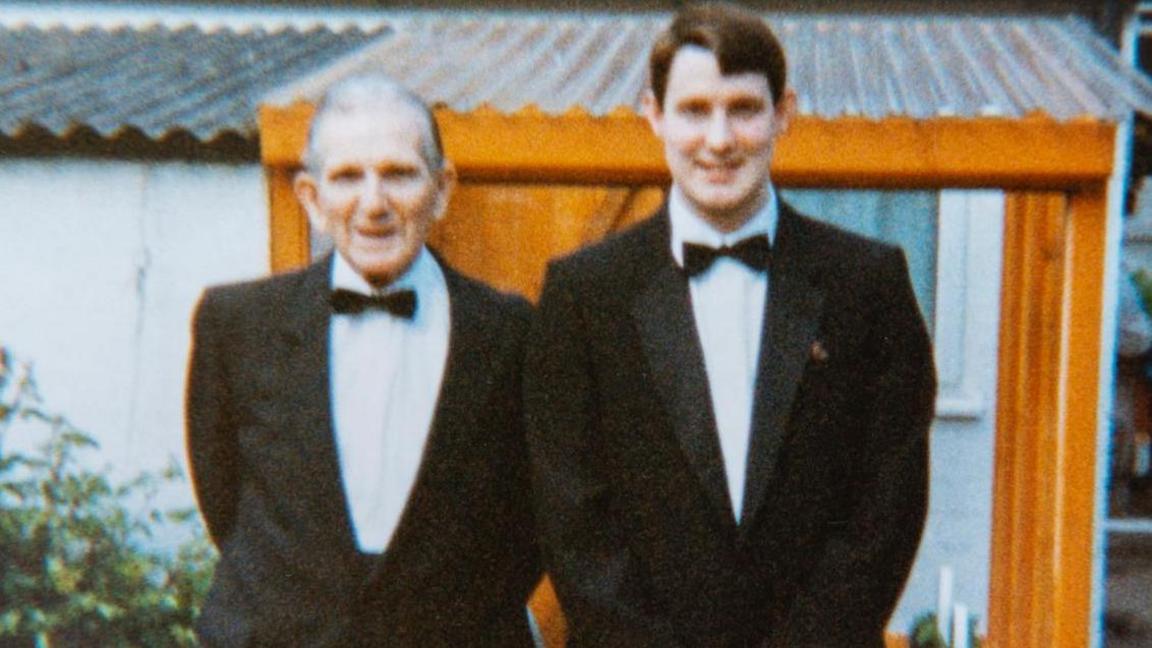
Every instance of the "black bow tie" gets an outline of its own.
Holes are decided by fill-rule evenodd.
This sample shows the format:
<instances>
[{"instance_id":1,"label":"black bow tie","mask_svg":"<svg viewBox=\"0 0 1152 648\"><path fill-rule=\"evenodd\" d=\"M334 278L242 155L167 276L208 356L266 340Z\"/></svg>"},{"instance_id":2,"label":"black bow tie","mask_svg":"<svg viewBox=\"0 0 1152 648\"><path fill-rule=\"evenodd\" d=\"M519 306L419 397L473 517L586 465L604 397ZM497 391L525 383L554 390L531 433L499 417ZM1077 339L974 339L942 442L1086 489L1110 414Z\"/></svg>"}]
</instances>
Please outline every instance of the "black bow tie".
<instances>
[{"instance_id":1,"label":"black bow tie","mask_svg":"<svg viewBox=\"0 0 1152 648\"><path fill-rule=\"evenodd\" d=\"M758 235L744 239L732 246L727 246L716 248L684 242L683 247L684 270L689 277L694 277L707 270L717 258L726 256L738 260L753 270L762 271L766 270L770 267L771 255L771 248L767 235Z\"/></svg>"},{"instance_id":2,"label":"black bow tie","mask_svg":"<svg viewBox=\"0 0 1152 648\"><path fill-rule=\"evenodd\" d=\"M380 295L368 295L344 289L334 289L329 296L329 302L333 311L338 314L357 314L368 310L379 309L401 318L410 319L414 316L417 305L417 297L415 292L411 290L402 290Z\"/></svg>"}]
</instances>

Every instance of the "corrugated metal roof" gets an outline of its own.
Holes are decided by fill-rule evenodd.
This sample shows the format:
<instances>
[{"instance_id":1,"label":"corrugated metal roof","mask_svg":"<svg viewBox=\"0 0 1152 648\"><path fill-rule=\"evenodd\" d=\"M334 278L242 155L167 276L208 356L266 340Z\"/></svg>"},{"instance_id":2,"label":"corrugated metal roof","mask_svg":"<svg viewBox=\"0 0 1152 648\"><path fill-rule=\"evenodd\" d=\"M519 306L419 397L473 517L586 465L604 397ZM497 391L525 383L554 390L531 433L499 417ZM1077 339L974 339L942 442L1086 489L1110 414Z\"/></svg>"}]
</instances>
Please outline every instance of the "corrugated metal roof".
<instances>
[{"instance_id":1,"label":"corrugated metal roof","mask_svg":"<svg viewBox=\"0 0 1152 648\"><path fill-rule=\"evenodd\" d=\"M852 115L870 117L1000 116L1018 117L1039 111L1060 120L1085 117L1119 120L1134 110L1152 114L1152 82L1121 62L1112 48L1080 18L1019 17L767 15L789 54L790 77L799 94L800 113L828 118ZM426 13L403 16L392 24L396 31L353 56L269 95L268 103L283 105L299 99L315 100L332 81L354 71L375 68L390 73L433 102L463 112L486 106L505 113L532 107L554 114L577 107L598 116L619 108L636 109L646 84L646 58L656 33L669 21L669 15L487 14Z\"/></svg>"},{"instance_id":2,"label":"corrugated metal roof","mask_svg":"<svg viewBox=\"0 0 1152 648\"><path fill-rule=\"evenodd\" d=\"M264 31L203 30L191 26L175 29L163 27L72 30L60 27L48 29L25 27L0 27L0 133L13 137L34 126L63 137L78 128L90 128L106 138L132 128L155 140L182 131L206 142L230 132L249 138L256 136L255 109L262 94L359 48L380 35L354 29L340 32L327 29Z\"/></svg>"},{"instance_id":3,"label":"corrugated metal roof","mask_svg":"<svg viewBox=\"0 0 1152 648\"><path fill-rule=\"evenodd\" d=\"M485 105L505 113L534 108L555 114L574 109L601 116L619 108L635 109L646 84L646 58L653 39L670 17L665 14L494 13L409 12L390 14L391 30L205 30L196 26L100 29L0 27L0 133L11 138L33 127L61 136L86 127L107 138L134 129L155 140L184 132L206 142L232 132L249 140L256 136L255 105L264 97L279 105L297 99L314 100L331 81L359 69L378 68L393 74L433 102L466 112ZM800 95L800 113L831 118L844 115L932 117L996 115L1012 117L1039 111L1060 119L1088 116L1116 120L1135 109L1152 114L1152 82L1119 61L1114 51L1081 19L799 15L768 15L790 54L790 76Z\"/></svg>"}]
</instances>

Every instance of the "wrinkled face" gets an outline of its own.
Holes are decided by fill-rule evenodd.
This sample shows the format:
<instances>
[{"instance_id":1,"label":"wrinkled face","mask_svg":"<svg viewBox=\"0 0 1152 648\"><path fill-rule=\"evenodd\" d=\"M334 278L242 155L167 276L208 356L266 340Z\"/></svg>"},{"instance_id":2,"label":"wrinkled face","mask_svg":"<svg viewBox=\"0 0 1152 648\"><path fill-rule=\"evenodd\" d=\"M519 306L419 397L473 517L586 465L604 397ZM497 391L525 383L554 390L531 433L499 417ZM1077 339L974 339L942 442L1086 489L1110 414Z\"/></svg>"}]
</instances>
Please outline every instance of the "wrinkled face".
<instances>
[{"instance_id":1,"label":"wrinkled face","mask_svg":"<svg viewBox=\"0 0 1152 648\"><path fill-rule=\"evenodd\" d=\"M442 171L431 168L421 153L423 138L427 136L426 122L414 108L398 103L383 110L370 111L364 110L329 117L320 126L315 138L316 168L304 171L296 179L296 192L314 227L331 235L337 250L358 273L375 286L384 286L403 274L415 259L426 239L430 226L443 214L454 179L454 172L448 163Z\"/></svg>"},{"instance_id":2,"label":"wrinkled face","mask_svg":"<svg viewBox=\"0 0 1152 648\"><path fill-rule=\"evenodd\" d=\"M663 107L659 106L650 91L645 99L645 113L655 133L664 143L666 161L675 182L697 214L721 231L734 231L763 206L775 141L786 128L794 106L794 96L790 91L774 106L767 77L754 73L722 75L713 52L690 44L679 49L670 66Z\"/></svg>"}]
</instances>

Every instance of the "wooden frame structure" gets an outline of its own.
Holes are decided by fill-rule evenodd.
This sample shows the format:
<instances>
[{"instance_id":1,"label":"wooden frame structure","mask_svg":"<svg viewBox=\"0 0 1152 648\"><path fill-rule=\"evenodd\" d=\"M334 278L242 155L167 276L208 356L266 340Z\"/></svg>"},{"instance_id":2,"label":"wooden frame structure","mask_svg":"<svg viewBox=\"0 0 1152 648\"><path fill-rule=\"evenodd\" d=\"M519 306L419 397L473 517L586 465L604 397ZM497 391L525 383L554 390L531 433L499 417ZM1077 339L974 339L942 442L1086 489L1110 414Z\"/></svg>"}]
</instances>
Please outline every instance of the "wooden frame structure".
<instances>
[{"instance_id":1,"label":"wooden frame structure","mask_svg":"<svg viewBox=\"0 0 1152 648\"><path fill-rule=\"evenodd\" d=\"M1039 115L1023 118L823 119L798 117L776 151L772 178L782 186L913 188L994 187L1006 190L989 607L989 641L995 648L1080 648L1090 644L1099 387L1107 216L1107 184L1113 169L1116 125L1092 119L1058 122ZM611 185L662 182L667 178L661 147L642 119L627 109L599 118L577 111L553 117L530 109L517 113L437 111L446 148L463 181ZM309 104L261 108L260 131L271 206L271 255L273 271L304 264L309 258L308 225L295 203L291 183L313 110Z\"/></svg>"}]
</instances>

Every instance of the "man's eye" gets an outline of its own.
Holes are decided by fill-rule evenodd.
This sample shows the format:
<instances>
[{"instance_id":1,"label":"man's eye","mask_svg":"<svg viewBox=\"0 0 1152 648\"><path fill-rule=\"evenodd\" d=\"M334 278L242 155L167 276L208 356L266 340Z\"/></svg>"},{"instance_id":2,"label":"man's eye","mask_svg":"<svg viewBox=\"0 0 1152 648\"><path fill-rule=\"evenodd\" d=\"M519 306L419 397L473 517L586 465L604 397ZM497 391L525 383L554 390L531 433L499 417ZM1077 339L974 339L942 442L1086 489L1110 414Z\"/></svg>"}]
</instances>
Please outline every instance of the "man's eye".
<instances>
[{"instance_id":1,"label":"man's eye","mask_svg":"<svg viewBox=\"0 0 1152 648\"><path fill-rule=\"evenodd\" d=\"M678 111L681 115L692 118L701 118L705 117L710 113L709 108L706 104L689 103L678 106Z\"/></svg>"},{"instance_id":2,"label":"man's eye","mask_svg":"<svg viewBox=\"0 0 1152 648\"><path fill-rule=\"evenodd\" d=\"M764 109L764 104L757 102L743 102L735 104L730 107L730 112L733 116L740 117L749 117L756 116L762 113Z\"/></svg>"},{"instance_id":3,"label":"man's eye","mask_svg":"<svg viewBox=\"0 0 1152 648\"><path fill-rule=\"evenodd\" d=\"M329 175L332 182L343 183L353 182L362 178L362 173L358 171L348 169L350 170L338 170Z\"/></svg>"},{"instance_id":4,"label":"man's eye","mask_svg":"<svg viewBox=\"0 0 1152 648\"><path fill-rule=\"evenodd\" d=\"M414 178L418 176L418 170L414 168L400 167L385 170L381 172L381 177L386 179L403 180Z\"/></svg>"}]
</instances>

